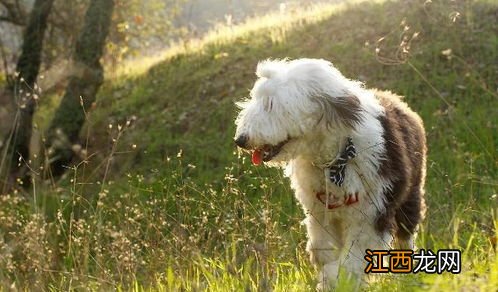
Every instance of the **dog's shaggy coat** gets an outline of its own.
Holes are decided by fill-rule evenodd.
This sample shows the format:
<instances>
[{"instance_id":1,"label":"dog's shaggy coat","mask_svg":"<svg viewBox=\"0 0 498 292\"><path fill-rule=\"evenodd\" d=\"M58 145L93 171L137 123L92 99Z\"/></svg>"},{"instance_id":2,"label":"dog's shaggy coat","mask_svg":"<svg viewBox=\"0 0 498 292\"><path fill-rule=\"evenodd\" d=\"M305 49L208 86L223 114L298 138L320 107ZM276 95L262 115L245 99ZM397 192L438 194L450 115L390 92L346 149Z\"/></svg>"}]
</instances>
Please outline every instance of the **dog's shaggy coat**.
<instances>
[{"instance_id":1,"label":"dog's shaggy coat","mask_svg":"<svg viewBox=\"0 0 498 292\"><path fill-rule=\"evenodd\" d=\"M235 138L236 145L251 152L255 165L263 161L271 165L285 167L285 172L290 178L292 187L305 212L308 237L307 249L313 263L319 268L319 287L326 287L336 282L340 268L354 275L362 275L366 265L364 258L366 249L383 250L394 248L414 248L414 237L425 212L424 191L426 148L425 134L422 121L399 97L389 92L364 89L361 83L347 79L327 61L314 59L268 60L258 64L257 73L258 78L251 92L251 98L238 104L241 109L236 121L237 128ZM347 162L344 172L344 183L340 186L331 182L329 177L330 167L344 150L347 141L352 141L356 150L356 156Z\"/></svg>"}]
</instances>

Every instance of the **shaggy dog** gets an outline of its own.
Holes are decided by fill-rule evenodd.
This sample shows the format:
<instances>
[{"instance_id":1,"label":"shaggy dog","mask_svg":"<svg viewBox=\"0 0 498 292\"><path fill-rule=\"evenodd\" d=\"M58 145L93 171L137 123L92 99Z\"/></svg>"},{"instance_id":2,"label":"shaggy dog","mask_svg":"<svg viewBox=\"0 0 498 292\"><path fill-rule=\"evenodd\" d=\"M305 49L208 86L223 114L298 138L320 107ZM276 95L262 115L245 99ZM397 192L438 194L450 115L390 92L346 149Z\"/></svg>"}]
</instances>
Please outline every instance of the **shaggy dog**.
<instances>
[{"instance_id":1,"label":"shaggy dog","mask_svg":"<svg viewBox=\"0 0 498 292\"><path fill-rule=\"evenodd\" d=\"M259 78L250 93L251 98L237 104L241 109L236 121L235 143L252 154L252 161L255 166L264 162L272 166L282 166L290 178L292 188L306 215L305 223L308 235L307 251L319 271L319 288L331 287L337 281L340 269L361 279L367 263L364 258L366 249L383 250L394 248L414 248L414 237L425 212L424 189L426 154L425 134L422 121L399 97L389 92L365 89L361 83L347 79L328 61L316 59L299 59L295 60L269 60L258 63L256 74Z\"/></svg>"}]
</instances>

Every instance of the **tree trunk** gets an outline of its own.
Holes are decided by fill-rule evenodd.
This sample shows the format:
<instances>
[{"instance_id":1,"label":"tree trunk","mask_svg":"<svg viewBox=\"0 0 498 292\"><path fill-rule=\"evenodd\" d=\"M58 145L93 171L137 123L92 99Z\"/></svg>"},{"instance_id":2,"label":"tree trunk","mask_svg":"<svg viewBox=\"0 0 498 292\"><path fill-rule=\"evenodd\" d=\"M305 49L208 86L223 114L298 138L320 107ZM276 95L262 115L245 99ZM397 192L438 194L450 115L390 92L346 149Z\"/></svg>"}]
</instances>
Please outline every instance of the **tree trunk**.
<instances>
[{"instance_id":1,"label":"tree trunk","mask_svg":"<svg viewBox=\"0 0 498 292\"><path fill-rule=\"evenodd\" d=\"M46 29L48 16L50 13L54 0L36 0L31 11L28 24L24 32L23 43L21 54L17 64L16 72L16 76L13 83L8 86L6 93L12 97L13 103L18 109L16 118L8 135L5 141L5 148L2 152L0 166L0 174L2 189L2 193L11 188L16 181L22 182L23 187L29 187L30 183L29 174L29 169L27 163L29 160L29 148L32 130L32 120L36 105L36 101L37 93L34 89L36 80L40 69L44 33Z\"/></svg>"},{"instance_id":2,"label":"tree trunk","mask_svg":"<svg viewBox=\"0 0 498 292\"><path fill-rule=\"evenodd\" d=\"M48 131L47 138L48 159L50 166L51 174L56 178L64 172L66 166L70 164L74 155L73 146L78 144L80 130L85 122L86 113L94 102L99 88L103 82L103 68L100 62L105 45L105 41L109 31L114 4L114 0L91 0L85 16L84 25L77 41L73 57L74 69L69 79L69 83L60 105L55 114Z\"/></svg>"}]
</instances>

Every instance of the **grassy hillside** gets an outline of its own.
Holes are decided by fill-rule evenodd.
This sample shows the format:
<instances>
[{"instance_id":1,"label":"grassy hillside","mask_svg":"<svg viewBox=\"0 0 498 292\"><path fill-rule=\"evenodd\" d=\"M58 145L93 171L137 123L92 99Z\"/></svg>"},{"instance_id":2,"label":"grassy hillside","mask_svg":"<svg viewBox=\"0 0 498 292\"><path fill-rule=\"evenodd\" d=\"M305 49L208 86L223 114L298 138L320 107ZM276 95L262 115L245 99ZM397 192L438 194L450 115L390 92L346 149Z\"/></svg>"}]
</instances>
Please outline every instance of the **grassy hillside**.
<instances>
[{"instance_id":1,"label":"grassy hillside","mask_svg":"<svg viewBox=\"0 0 498 292\"><path fill-rule=\"evenodd\" d=\"M498 286L498 257L495 253L498 203L497 191L498 99L497 87L498 73L498 3L494 1L408 1L392 2L370 1L352 5L324 6L295 14L255 19L242 26L213 33L204 40L184 45L164 54L166 58L147 70L139 63L129 64L123 74L106 82L82 135L82 141L88 141L88 149L81 151L82 162L68 171L67 177L57 184L38 184L28 198L11 195L0 197L0 282L6 291L12 287L42 287L55 290L72 288L195 291L207 288L213 291L263 290L302 291L314 288L313 270L304 251L306 233L300 223L303 217L285 178L279 170L251 166L246 157L239 157L232 142L236 109L233 102L246 96L255 79L254 70L258 59L315 57L329 59L348 77L364 81L366 86L388 89L405 96L410 106L422 116L427 130L429 149L427 184L428 213L417 242L417 246L431 249L458 248L463 251L461 274L389 276L368 290L489 290ZM52 106L47 103L40 113L47 116ZM347 292L349 282L339 288Z\"/></svg>"}]
</instances>

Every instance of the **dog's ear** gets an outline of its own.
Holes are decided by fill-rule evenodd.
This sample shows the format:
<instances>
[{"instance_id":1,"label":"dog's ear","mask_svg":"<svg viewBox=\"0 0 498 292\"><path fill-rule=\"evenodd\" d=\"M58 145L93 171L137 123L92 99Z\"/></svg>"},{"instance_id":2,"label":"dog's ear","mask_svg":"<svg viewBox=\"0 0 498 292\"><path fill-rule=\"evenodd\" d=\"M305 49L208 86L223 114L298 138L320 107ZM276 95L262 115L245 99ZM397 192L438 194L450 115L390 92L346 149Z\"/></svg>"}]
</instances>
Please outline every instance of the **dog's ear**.
<instances>
[{"instance_id":1,"label":"dog's ear","mask_svg":"<svg viewBox=\"0 0 498 292\"><path fill-rule=\"evenodd\" d=\"M327 126L336 125L340 125L352 128L361 121L362 116L361 113L361 104L358 98L353 95L348 95L333 97L326 93L323 93L318 95L314 95L313 99L320 107L321 115L318 122L324 121Z\"/></svg>"}]
</instances>

